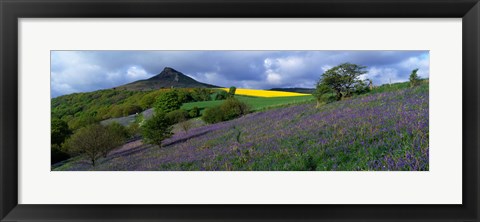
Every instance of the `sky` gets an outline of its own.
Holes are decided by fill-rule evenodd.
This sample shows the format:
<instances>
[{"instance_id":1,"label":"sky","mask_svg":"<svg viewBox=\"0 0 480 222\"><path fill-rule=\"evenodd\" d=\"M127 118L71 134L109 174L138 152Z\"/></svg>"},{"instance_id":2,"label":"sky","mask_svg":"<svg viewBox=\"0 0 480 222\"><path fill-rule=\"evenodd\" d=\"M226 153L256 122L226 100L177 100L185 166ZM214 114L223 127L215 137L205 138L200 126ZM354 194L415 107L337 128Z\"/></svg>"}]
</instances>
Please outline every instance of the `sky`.
<instances>
[{"instance_id":1,"label":"sky","mask_svg":"<svg viewBox=\"0 0 480 222\"><path fill-rule=\"evenodd\" d=\"M166 67L171 67L201 82L226 87L235 86L239 88L267 89L282 87L292 87L313 88L323 72L337 65L347 62L365 66L367 72L362 78L372 79L374 85L407 81L412 70L418 68L418 75L423 78L429 77L429 51L378 51L373 51L51 51L51 96L55 97L78 92L87 92L115 87L138 80L149 78L158 74Z\"/></svg>"}]
</instances>

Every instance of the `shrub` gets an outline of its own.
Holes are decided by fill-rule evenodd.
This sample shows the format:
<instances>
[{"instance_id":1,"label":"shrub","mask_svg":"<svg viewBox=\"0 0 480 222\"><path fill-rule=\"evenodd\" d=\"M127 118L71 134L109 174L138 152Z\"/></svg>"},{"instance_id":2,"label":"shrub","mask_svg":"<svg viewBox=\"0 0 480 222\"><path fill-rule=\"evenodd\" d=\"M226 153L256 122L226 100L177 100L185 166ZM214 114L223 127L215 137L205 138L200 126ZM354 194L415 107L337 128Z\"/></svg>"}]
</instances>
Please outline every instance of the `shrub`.
<instances>
[{"instance_id":1,"label":"shrub","mask_svg":"<svg viewBox=\"0 0 480 222\"><path fill-rule=\"evenodd\" d=\"M129 131L128 131L126 127L116 122L112 122L106 126L109 131L114 134L119 136L119 137L124 139L124 140L131 137L131 135Z\"/></svg>"},{"instance_id":2,"label":"shrub","mask_svg":"<svg viewBox=\"0 0 480 222\"><path fill-rule=\"evenodd\" d=\"M200 109L196 106L194 107L190 110L189 111L189 117L191 118L195 118L199 116L200 116Z\"/></svg>"},{"instance_id":3,"label":"shrub","mask_svg":"<svg viewBox=\"0 0 480 222\"><path fill-rule=\"evenodd\" d=\"M223 100L227 99L227 98L229 95L226 91L220 90L216 93L215 98L215 100Z\"/></svg>"},{"instance_id":4,"label":"shrub","mask_svg":"<svg viewBox=\"0 0 480 222\"><path fill-rule=\"evenodd\" d=\"M249 113L250 109L246 103L239 101L239 100L232 97L233 98L229 98L219 106L224 115L223 120L230 120L245 114Z\"/></svg>"},{"instance_id":5,"label":"shrub","mask_svg":"<svg viewBox=\"0 0 480 222\"><path fill-rule=\"evenodd\" d=\"M250 110L249 106L245 103L238 100L234 98L229 98L219 106L214 107L206 109L202 117L203 120L208 123L216 123L218 122L230 120L250 112Z\"/></svg>"},{"instance_id":6,"label":"shrub","mask_svg":"<svg viewBox=\"0 0 480 222\"><path fill-rule=\"evenodd\" d=\"M171 124L173 124L177 123L182 122L188 119L189 115L189 114L186 110L182 109L178 109L170 112L166 114L166 118L170 121Z\"/></svg>"},{"instance_id":7,"label":"shrub","mask_svg":"<svg viewBox=\"0 0 480 222\"><path fill-rule=\"evenodd\" d=\"M206 108L202 116L202 120L206 122L207 123L217 123L223 121L224 117L222 110L221 111L220 106L214 106L216 107Z\"/></svg>"}]
</instances>

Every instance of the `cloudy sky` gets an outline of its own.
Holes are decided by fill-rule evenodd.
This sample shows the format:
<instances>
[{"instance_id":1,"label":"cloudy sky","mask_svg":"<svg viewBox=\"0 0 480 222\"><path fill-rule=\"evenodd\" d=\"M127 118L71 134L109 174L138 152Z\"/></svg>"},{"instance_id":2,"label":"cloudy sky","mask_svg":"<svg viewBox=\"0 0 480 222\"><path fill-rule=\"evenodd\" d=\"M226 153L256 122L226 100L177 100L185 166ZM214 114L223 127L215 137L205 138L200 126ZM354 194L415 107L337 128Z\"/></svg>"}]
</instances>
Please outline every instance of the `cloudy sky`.
<instances>
[{"instance_id":1,"label":"cloudy sky","mask_svg":"<svg viewBox=\"0 0 480 222\"><path fill-rule=\"evenodd\" d=\"M85 92L114 87L138 80L149 78L161 72L164 67L171 67L201 82L227 87L234 86L241 88L267 89L277 87L301 87L312 88L323 72L334 66L346 62L367 66L368 73L363 77L371 79L375 85L391 82L407 81L411 70L419 67L419 76L424 77L429 77L429 51L424 51L51 51L51 96L55 97L76 92Z\"/></svg>"}]
</instances>

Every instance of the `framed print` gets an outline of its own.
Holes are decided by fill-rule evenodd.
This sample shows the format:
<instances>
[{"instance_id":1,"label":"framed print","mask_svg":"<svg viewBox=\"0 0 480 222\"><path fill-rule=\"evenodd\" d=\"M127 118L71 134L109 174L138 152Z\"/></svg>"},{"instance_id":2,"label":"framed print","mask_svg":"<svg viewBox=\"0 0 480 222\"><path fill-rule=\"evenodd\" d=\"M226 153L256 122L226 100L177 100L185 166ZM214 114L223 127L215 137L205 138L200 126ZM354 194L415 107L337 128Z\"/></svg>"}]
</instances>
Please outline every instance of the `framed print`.
<instances>
[{"instance_id":1,"label":"framed print","mask_svg":"<svg viewBox=\"0 0 480 222\"><path fill-rule=\"evenodd\" d=\"M1 221L94 220L160 221L195 220L353 221L368 220L404 221L478 221L479 197L478 187L479 159L478 147L479 1L316 1L150 1L2 1L1 112L1 163Z\"/></svg>"}]
</instances>

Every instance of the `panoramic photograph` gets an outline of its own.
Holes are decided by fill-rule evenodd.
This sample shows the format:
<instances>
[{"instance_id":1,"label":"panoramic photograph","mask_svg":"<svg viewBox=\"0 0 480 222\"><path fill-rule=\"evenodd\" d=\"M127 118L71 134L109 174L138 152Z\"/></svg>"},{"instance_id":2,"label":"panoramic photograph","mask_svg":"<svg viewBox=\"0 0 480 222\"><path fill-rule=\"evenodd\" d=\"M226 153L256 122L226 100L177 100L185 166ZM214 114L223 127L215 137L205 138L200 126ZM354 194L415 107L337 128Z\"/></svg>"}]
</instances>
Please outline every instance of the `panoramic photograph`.
<instances>
[{"instance_id":1,"label":"panoramic photograph","mask_svg":"<svg viewBox=\"0 0 480 222\"><path fill-rule=\"evenodd\" d=\"M429 51L415 50L322 50L286 51L236 50L128 51L108 50L88 51L51 51L51 171L429 171Z\"/></svg>"}]
</instances>

